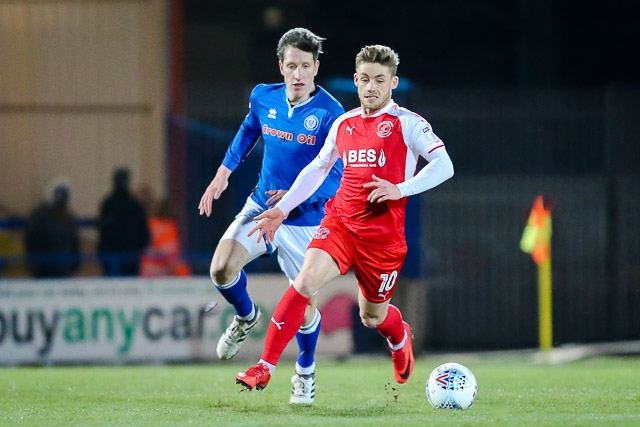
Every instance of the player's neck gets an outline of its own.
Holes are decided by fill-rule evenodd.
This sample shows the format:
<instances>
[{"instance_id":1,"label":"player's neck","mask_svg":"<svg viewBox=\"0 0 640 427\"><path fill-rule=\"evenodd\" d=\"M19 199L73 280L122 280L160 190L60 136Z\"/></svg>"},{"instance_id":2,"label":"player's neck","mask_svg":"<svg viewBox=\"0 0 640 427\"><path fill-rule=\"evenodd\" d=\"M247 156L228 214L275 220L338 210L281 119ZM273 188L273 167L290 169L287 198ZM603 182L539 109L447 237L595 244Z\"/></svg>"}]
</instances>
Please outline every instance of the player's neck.
<instances>
[{"instance_id":1,"label":"player's neck","mask_svg":"<svg viewBox=\"0 0 640 427\"><path fill-rule=\"evenodd\" d=\"M317 90L317 86L313 84L313 89L306 94L294 99L293 100L288 97L287 98L288 104L292 107L307 101L309 99L316 94Z\"/></svg>"},{"instance_id":2,"label":"player's neck","mask_svg":"<svg viewBox=\"0 0 640 427\"><path fill-rule=\"evenodd\" d=\"M364 117L369 117L381 110L379 109L371 109L364 107L363 106L362 115Z\"/></svg>"},{"instance_id":3,"label":"player's neck","mask_svg":"<svg viewBox=\"0 0 640 427\"><path fill-rule=\"evenodd\" d=\"M374 108L368 108L361 104L362 108L362 116L364 117L368 117L372 116L376 114L387 107L391 102L392 102L390 98L389 101L384 105L378 108L372 109Z\"/></svg>"}]
</instances>

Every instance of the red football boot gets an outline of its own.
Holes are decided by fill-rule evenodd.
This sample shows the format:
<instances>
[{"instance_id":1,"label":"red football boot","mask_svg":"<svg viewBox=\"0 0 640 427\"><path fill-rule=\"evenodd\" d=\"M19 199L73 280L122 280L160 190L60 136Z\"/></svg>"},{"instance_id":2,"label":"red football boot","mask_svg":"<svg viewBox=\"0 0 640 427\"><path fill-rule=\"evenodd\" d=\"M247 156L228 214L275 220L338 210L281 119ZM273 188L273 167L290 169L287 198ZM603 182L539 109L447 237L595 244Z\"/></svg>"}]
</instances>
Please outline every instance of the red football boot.
<instances>
[{"instance_id":1,"label":"red football boot","mask_svg":"<svg viewBox=\"0 0 640 427\"><path fill-rule=\"evenodd\" d=\"M400 349L395 351L391 350L392 356L392 360L394 368L394 375L397 382L401 384L407 382L414 368L414 355L412 349L412 338L411 329L408 323L403 322L405 332L407 337L404 346Z\"/></svg>"},{"instance_id":2,"label":"red football boot","mask_svg":"<svg viewBox=\"0 0 640 427\"><path fill-rule=\"evenodd\" d=\"M265 388L268 384L271 378L271 375L268 367L261 363L256 364L245 371L241 372L236 375L236 384L240 384L249 390L255 389L259 391Z\"/></svg>"}]
</instances>

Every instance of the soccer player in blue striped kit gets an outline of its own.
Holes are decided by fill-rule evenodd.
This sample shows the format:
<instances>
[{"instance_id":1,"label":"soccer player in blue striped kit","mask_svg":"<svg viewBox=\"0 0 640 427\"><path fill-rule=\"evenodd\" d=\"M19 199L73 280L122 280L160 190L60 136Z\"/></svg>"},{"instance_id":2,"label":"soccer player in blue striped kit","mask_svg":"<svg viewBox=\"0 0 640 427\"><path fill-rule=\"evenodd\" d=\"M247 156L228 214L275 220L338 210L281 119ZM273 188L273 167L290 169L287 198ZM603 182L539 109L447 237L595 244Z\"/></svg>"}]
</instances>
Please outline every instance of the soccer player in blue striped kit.
<instances>
[{"instance_id":1,"label":"soccer player in blue striped kit","mask_svg":"<svg viewBox=\"0 0 640 427\"><path fill-rule=\"evenodd\" d=\"M342 173L341 162L337 163L326 180L315 193L288 216L273 242L268 244L247 235L257 223L254 218L280 200L290 187L300 171L318 155L333 121L345 111L337 100L314 82L320 64L318 60L324 39L303 28L294 28L285 33L278 42L277 51L280 71L285 83L256 85L250 96L249 111L227 151L224 159L202 197L199 206L200 215L211 216L213 202L227 189L229 176L250 152L261 137L264 142L264 156L258 182L242 209L223 235L214 253L210 268L211 279L222 296L235 308L236 316L218 342L217 353L222 361L235 356L252 328L258 323L261 313L248 294L244 266L258 257L276 251L279 266L291 284L300 271L306 249L323 218L325 202L336 193ZM291 404L312 404L315 396L315 350L320 330L321 317L314 298L307 305L303 323L296 336L300 351L292 381Z\"/></svg>"}]
</instances>

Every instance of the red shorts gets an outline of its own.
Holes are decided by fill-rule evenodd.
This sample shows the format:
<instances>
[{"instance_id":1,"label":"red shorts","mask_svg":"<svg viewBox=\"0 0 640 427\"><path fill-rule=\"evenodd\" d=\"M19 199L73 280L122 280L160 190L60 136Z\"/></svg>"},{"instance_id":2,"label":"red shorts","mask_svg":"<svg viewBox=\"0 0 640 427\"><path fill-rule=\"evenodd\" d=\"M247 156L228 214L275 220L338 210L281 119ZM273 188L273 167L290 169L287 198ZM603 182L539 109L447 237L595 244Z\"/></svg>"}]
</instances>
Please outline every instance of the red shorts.
<instances>
[{"instance_id":1,"label":"red shorts","mask_svg":"<svg viewBox=\"0 0 640 427\"><path fill-rule=\"evenodd\" d=\"M406 243L390 247L379 244L373 245L369 242L359 241L355 235L337 218L329 216L323 219L308 247L321 249L328 253L336 262L341 273L345 274L352 267L362 293L369 302L379 303L391 299L402 267L407 254L407 248Z\"/></svg>"}]
</instances>

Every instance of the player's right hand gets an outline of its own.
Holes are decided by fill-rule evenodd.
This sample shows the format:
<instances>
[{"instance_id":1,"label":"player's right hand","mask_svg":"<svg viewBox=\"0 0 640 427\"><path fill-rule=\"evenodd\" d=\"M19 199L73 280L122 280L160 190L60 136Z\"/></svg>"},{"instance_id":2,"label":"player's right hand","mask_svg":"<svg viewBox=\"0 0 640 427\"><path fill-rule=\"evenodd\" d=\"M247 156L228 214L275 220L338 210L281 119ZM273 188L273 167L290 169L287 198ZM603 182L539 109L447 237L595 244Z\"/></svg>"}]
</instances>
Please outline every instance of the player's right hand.
<instances>
[{"instance_id":1,"label":"player's right hand","mask_svg":"<svg viewBox=\"0 0 640 427\"><path fill-rule=\"evenodd\" d=\"M270 244L274 239L275 233L285 219L285 215L281 209L277 207L273 207L263 212L254 218L258 223L252 228L247 236L251 236L258 231L256 242L258 243L264 238L265 243Z\"/></svg>"},{"instance_id":2,"label":"player's right hand","mask_svg":"<svg viewBox=\"0 0 640 427\"><path fill-rule=\"evenodd\" d=\"M201 199L198 207L200 216L204 214L208 217L211 216L213 200L217 200L228 186L228 177L230 174L229 170L224 171L220 170L224 167L220 167L216 175L207 188Z\"/></svg>"}]
</instances>

